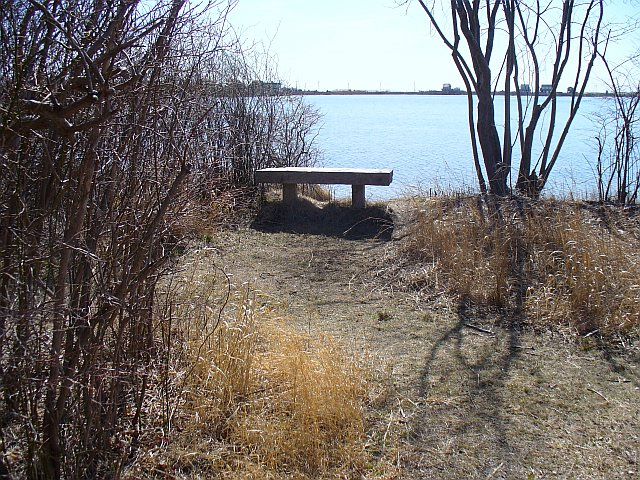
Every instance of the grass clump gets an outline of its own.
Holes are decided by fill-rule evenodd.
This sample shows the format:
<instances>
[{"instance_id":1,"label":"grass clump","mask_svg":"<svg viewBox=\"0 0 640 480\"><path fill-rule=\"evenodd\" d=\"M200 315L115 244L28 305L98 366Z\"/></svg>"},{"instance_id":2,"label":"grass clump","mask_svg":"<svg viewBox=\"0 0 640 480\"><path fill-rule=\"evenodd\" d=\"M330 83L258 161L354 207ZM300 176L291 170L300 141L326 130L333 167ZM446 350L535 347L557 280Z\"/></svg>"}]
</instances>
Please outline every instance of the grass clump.
<instances>
[{"instance_id":1,"label":"grass clump","mask_svg":"<svg viewBox=\"0 0 640 480\"><path fill-rule=\"evenodd\" d=\"M306 197L310 198L319 202L327 202L332 201L332 195L331 191L324 186L316 184L303 184L299 186L300 190L300 194Z\"/></svg>"},{"instance_id":2,"label":"grass clump","mask_svg":"<svg viewBox=\"0 0 640 480\"><path fill-rule=\"evenodd\" d=\"M364 446L366 442L364 405L368 397L367 371L360 361L344 352L330 337L313 338L298 331L281 315L281 309L246 285L235 289L224 275L202 264L201 258L189 275L183 275L168 288L167 297L170 305L160 323L166 340L173 342L171 358L167 358L167 376L158 393L164 401L151 403L149 408L163 407L162 437L149 437L130 473L145 471L150 478L171 474L171 478L334 478L360 478L362 470L370 461Z\"/></svg>"},{"instance_id":3,"label":"grass clump","mask_svg":"<svg viewBox=\"0 0 640 480\"><path fill-rule=\"evenodd\" d=\"M362 467L365 428L362 402L367 396L362 370L341 352L335 342L328 338L312 339L294 332L290 328L276 320L265 327L265 347L259 354L260 361L257 381L264 393L249 400L233 421L231 437L251 457L255 458L270 471L289 470L313 476L333 472L337 473L344 468L347 472L356 472Z\"/></svg>"},{"instance_id":4,"label":"grass clump","mask_svg":"<svg viewBox=\"0 0 640 480\"><path fill-rule=\"evenodd\" d=\"M524 203L518 200L504 200L490 208L478 197L464 197L442 197L428 200L417 206L404 249L405 253L429 267L424 269L421 277L413 280L416 286L448 290L477 304L509 310L538 325L569 326L582 334L597 332L605 336L620 334L638 334L640 329L640 268L637 262L640 250L640 224L629 212L590 207L586 204L559 202L549 200Z\"/></svg>"}]
</instances>

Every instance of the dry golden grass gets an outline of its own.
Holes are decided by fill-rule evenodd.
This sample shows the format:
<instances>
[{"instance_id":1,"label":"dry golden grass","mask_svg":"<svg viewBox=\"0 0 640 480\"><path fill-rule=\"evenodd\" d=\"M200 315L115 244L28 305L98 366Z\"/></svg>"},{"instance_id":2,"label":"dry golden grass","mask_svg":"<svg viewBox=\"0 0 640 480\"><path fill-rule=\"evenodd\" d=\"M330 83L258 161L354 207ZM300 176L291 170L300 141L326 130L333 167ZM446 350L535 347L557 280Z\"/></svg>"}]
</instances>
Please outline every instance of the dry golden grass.
<instances>
[{"instance_id":1,"label":"dry golden grass","mask_svg":"<svg viewBox=\"0 0 640 480\"><path fill-rule=\"evenodd\" d=\"M332 191L323 185L315 184L298 184L297 189L298 196L307 198L316 202L325 203L335 201ZM282 185L272 184L264 191L266 199L278 202L282 199Z\"/></svg>"},{"instance_id":2,"label":"dry golden grass","mask_svg":"<svg viewBox=\"0 0 640 480\"><path fill-rule=\"evenodd\" d=\"M446 289L479 304L509 309L522 314L535 325L569 326L583 334L597 332L603 335L638 333L640 329L640 268L637 263L640 250L640 224L630 214L610 209L595 209L583 204L548 201L520 204L505 201L490 213L478 197L441 197L418 203L404 252L427 265L422 275L414 279L415 286Z\"/></svg>"},{"instance_id":3,"label":"dry golden grass","mask_svg":"<svg viewBox=\"0 0 640 480\"><path fill-rule=\"evenodd\" d=\"M192 267L168 288L171 307L171 324L162 329L173 331L174 353L170 365L170 395L166 403L172 421L165 424L162 445L145 445L144 453L131 471L147 470L147 477L170 475L170 478L331 478L360 478L370 456L365 450L366 434L364 405L368 397L367 370L360 360L345 353L332 337L313 338L291 327L282 315L283 306L260 296L247 285L235 288L214 268L200 264Z\"/></svg>"},{"instance_id":4,"label":"dry golden grass","mask_svg":"<svg viewBox=\"0 0 640 480\"><path fill-rule=\"evenodd\" d=\"M300 193L304 196L320 202L328 202L333 200L332 196L331 191L324 187L320 185L314 184L304 184L300 186Z\"/></svg>"},{"instance_id":5,"label":"dry golden grass","mask_svg":"<svg viewBox=\"0 0 640 480\"><path fill-rule=\"evenodd\" d=\"M172 213L169 217L171 228L171 233L176 239L183 240L190 238L212 238L222 228L236 227L240 224L246 223L258 201L257 187L246 187L230 188L220 191L211 186L211 190L204 192L198 195L189 190L185 193L188 197L185 201L181 211Z\"/></svg>"},{"instance_id":6,"label":"dry golden grass","mask_svg":"<svg viewBox=\"0 0 640 480\"><path fill-rule=\"evenodd\" d=\"M259 355L259 371L256 385L262 386L261 395L253 396L234 419L230 438L244 449L246 454L257 459L269 472L285 469L314 475L338 471L355 472L362 468L364 436L363 400L367 394L363 373L329 338L311 339L292 331L290 327L276 321L265 326L265 347Z\"/></svg>"},{"instance_id":7,"label":"dry golden grass","mask_svg":"<svg viewBox=\"0 0 640 480\"><path fill-rule=\"evenodd\" d=\"M546 204L527 210L504 206L502 220L495 222L469 198L439 202L438 245L423 243L423 250L406 250L413 258L400 262L395 252L401 242L353 241L328 236L241 229L224 231L204 248L190 250L178 263L185 271L174 276L170 307L158 326L173 333L167 402L174 413L170 424L144 430L136 460L128 478L318 479L323 478L389 479L456 478L628 478L637 471L638 391L637 348L587 352L600 337L587 336L576 345L506 323L493 325L518 306L528 314L508 316L540 323L556 320L531 311L534 290L553 269L540 273L530 265L543 262L524 254L535 244L540 258L556 259L559 242L575 242L575 232L561 235L544 231L532 240L525 236L525 219L536 219L533 210L544 212L541 228L557 213L559 223L573 217L580 229L582 223L631 241L638 229L626 216L600 215L581 206ZM500 248L518 253L518 263L498 258L488 266L505 265L502 284L465 283L464 274L472 276L483 257ZM465 260L456 235L467 235L466 242L473 244L472 232L482 240L470 265L451 262L456 278L433 253L450 248ZM407 275L406 268L422 274L414 283L435 288L434 300L395 288ZM501 302L505 308L482 311L443 293L461 284L475 301ZM224 309L228 283L252 277L266 296L237 284ZM352 349L371 353L371 358L350 354L320 332L332 332ZM150 401L145 413L152 419L162 401ZM514 239L494 233L507 224ZM377 267L401 268L381 277ZM224 265L230 279L216 272L215 264ZM421 205L425 217L434 207L428 203ZM300 329L315 333L315 339L300 333ZM465 231L467 217L476 224ZM285 312L298 327L289 327ZM444 228L448 222L458 230Z\"/></svg>"}]
</instances>

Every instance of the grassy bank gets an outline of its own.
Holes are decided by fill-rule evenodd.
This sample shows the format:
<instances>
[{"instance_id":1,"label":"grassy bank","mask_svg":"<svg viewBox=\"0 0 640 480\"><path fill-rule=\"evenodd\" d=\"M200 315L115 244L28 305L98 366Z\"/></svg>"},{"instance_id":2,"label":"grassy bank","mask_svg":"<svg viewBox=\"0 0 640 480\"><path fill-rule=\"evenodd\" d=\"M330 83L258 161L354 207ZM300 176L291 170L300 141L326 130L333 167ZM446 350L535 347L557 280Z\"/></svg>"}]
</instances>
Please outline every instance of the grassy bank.
<instances>
[{"instance_id":1,"label":"grassy bank","mask_svg":"<svg viewBox=\"0 0 640 480\"><path fill-rule=\"evenodd\" d=\"M413 262L425 268L411 279L414 288L448 292L468 300L474 304L498 309L533 328L565 328L582 335L591 334L611 338L615 336L636 336L640 330L640 270L638 263L640 252L640 221L635 210L598 206L577 202L561 202L550 200L534 202L505 201L490 209L476 197L441 197L415 202L403 251Z\"/></svg>"},{"instance_id":2,"label":"grassy bank","mask_svg":"<svg viewBox=\"0 0 640 480\"><path fill-rule=\"evenodd\" d=\"M215 266L212 251L194 249L181 260L181 267L160 293L164 306L158 318L157 331L167 354L164 367L155 384L155 390L146 413L158 419L157 431L143 436L140 454L124 478L317 478L321 477L356 478L370 460L363 446L366 442L365 407L369 392L370 371L363 359L344 350L329 336L313 338L292 327L283 304L256 291L249 284L233 285L226 274Z\"/></svg>"},{"instance_id":3,"label":"grassy bank","mask_svg":"<svg viewBox=\"0 0 640 480\"><path fill-rule=\"evenodd\" d=\"M410 200L398 209L392 237L388 217L355 237L345 225L350 213L349 206L306 204L294 219L276 203L265 206L247 229L236 217L234 230L216 230L212 225L229 221L193 222L183 231L195 238L158 294L155 334L163 356L145 411L146 418L156 418L156 428L146 430L123 478L354 478L484 478L499 473L516 478L562 478L574 471L576 478L624 478L636 471L637 357L611 358L611 346L618 352L631 351L638 334L640 229L634 212L566 202L506 203L490 209L473 196ZM381 271L392 268L400 272L391 283ZM371 207L364 216L383 216L384 208ZM333 220L335 228L317 226ZM306 218L315 228L302 228ZM364 220L352 212L360 226Z\"/></svg>"}]
</instances>

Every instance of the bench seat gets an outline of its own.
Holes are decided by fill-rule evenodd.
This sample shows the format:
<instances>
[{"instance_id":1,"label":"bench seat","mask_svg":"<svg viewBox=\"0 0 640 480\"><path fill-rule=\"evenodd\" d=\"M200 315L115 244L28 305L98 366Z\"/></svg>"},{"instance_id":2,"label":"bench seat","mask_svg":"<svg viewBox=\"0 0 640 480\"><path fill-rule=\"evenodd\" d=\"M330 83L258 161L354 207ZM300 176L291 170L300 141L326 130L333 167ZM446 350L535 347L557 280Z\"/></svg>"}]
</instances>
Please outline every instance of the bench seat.
<instances>
[{"instance_id":1,"label":"bench seat","mask_svg":"<svg viewBox=\"0 0 640 480\"><path fill-rule=\"evenodd\" d=\"M363 208L365 204L365 185L373 185L388 186L392 182L393 170L387 169L327 168L311 167L285 167L281 168L268 168L255 170L255 183L279 183L283 185L283 202L287 204L295 203L297 199L297 184L343 184L352 185L352 206L356 208Z\"/></svg>"}]
</instances>

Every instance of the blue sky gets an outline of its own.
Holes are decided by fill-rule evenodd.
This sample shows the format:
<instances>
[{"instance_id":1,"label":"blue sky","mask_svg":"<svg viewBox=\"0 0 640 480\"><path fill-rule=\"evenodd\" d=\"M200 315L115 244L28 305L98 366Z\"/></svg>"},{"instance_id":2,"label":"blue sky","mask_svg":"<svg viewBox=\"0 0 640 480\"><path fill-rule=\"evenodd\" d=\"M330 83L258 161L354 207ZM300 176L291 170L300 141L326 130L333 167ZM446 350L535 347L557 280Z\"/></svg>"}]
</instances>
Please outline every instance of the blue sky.
<instances>
[{"instance_id":1,"label":"blue sky","mask_svg":"<svg viewBox=\"0 0 640 480\"><path fill-rule=\"evenodd\" d=\"M281 79L290 86L311 90L356 89L406 91L440 89L445 82L462 88L462 82L447 50L431 29L427 17L415 1L399 8L395 0L239 0L229 17L230 24L247 44L258 42L274 59ZM640 2L633 0L618 0L610 3L608 13L615 20L637 17L640 12ZM635 32L616 48L618 57L638 47L640 37ZM604 75L598 70L593 77L593 84L589 90L600 90L604 85L597 80Z\"/></svg>"}]
</instances>

